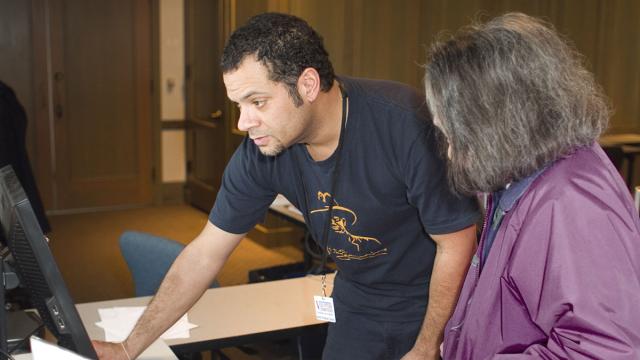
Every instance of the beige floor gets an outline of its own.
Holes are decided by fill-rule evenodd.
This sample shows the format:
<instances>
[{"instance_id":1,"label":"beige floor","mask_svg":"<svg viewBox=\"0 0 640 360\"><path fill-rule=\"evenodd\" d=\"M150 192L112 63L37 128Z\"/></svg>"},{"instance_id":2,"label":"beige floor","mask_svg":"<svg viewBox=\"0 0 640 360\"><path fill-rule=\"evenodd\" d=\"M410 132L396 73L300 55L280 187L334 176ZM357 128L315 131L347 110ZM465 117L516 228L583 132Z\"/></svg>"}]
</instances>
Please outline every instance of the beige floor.
<instances>
[{"instance_id":1,"label":"beige floor","mask_svg":"<svg viewBox=\"0 0 640 360\"><path fill-rule=\"evenodd\" d=\"M186 205L175 205L93 213L51 216L50 219L53 229L50 235L52 251L73 297L76 302L88 302L133 296L133 284L126 265L119 252L118 237L124 230L134 230L147 232L187 243L196 236L207 221L207 214ZM256 241L246 238L242 241L218 276L218 280L222 286L241 284L247 282L248 270L301 261L302 254L298 235L276 241Z\"/></svg>"}]
</instances>

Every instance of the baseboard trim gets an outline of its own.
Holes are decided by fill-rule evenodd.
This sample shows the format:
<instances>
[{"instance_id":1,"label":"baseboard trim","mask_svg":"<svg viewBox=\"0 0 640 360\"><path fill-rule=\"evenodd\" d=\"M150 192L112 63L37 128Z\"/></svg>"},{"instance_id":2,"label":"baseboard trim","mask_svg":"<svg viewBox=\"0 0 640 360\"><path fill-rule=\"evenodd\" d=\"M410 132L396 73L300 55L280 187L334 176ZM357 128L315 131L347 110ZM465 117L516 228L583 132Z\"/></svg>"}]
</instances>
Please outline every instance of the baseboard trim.
<instances>
[{"instance_id":1,"label":"baseboard trim","mask_svg":"<svg viewBox=\"0 0 640 360\"><path fill-rule=\"evenodd\" d=\"M185 195L184 191L185 187L185 182L167 182L161 184L161 190L162 194L161 199L161 205L170 205L185 204Z\"/></svg>"}]
</instances>

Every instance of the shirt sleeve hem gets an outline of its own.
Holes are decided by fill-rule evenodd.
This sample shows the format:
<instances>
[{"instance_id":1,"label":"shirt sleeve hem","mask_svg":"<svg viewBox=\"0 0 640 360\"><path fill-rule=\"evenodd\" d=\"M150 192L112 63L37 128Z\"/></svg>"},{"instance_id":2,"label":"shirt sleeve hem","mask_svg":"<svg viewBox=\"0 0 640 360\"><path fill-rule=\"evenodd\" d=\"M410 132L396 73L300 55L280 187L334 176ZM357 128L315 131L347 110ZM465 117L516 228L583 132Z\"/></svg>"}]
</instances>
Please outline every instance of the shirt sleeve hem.
<instances>
[{"instance_id":1,"label":"shirt sleeve hem","mask_svg":"<svg viewBox=\"0 0 640 360\"><path fill-rule=\"evenodd\" d=\"M252 230L255 225L249 227L248 229L244 230L245 227L234 225L228 222L225 222L219 219L215 219L211 217L209 217L209 222L210 222L217 227L226 232L239 235L247 233Z\"/></svg>"},{"instance_id":2,"label":"shirt sleeve hem","mask_svg":"<svg viewBox=\"0 0 640 360\"><path fill-rule=\"evenodd\" d=\"M479 217L479 213L473 213L461 218L454 222L444 224L430 225L425 227L428 234L435 235L439 235L457 232L470 226L474 224L478 221Z\"/></svg>"}]
</instances>

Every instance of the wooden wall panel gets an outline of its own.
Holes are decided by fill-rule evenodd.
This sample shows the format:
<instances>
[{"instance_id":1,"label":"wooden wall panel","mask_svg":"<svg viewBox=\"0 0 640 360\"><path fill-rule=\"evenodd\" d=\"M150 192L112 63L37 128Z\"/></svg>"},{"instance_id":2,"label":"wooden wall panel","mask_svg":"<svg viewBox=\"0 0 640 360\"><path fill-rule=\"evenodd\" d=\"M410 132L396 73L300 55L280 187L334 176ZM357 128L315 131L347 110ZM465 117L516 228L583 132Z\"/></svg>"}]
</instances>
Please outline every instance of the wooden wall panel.
<instances>
[{"instance_id":1,"label":"wooden wall panel","mask_svg":"<svg viewBox=\"0 0 640 360\"><path fill-rule=\"evenodd\" d=\"M137 153L135 125L136 121L135 103L130 100L135 98L134 58L132 50L134 46L133 28L134 20L134 7L130 4L123 2L97 8L92 4L82 1L69 1L64 8L63 44L65 55L63 67L64 73L60 81L66 84L66 103L64 107L68 137L69 147L73 149L85 149L87 151L67 153L63 161L68 161L72 178L99 178L105 176L129 176L137 171L136 166ZM117 20L110 24L91 26L87 24L88 19L97 20L112 19ZM120 146L114 147L114 139L121 138ZM106 57L113 66L104 66ZM132 128L132 132L122 131L123 128ZM107 40L102 42L95 39Z\"/></svg>"},{"instance_id":2,"label":"wooden wall panel","mask_svg":"<svg viewBox=\"0 0 640 360\"><path fill-rule=\"evenodd\" d=\"M347 50L347 41L352 38L349 34L351 30L347 29L347 23L352 20L347 18L347 10L350 6L349 1L337 0L291 0L289 3L289 13L303 18L323 37L325 46L330 55L334 68L337 73L351 72L351 65L350 56L354 52Z\"/></svg>"},{"instance_id":3,"label":"wooden wall panel","mask_svg":"<svg viewBox=\"0 0 640 360\"><path fill-rule=\"evenodd\" d=\"M232 0L233 4L235 8L235 27L240 26L246 22L249 18L257 14L268 11L272 11L269 8L269 1L263 0Z\"/></svg>"},{"instance_id":4,"label":"wooden wall panel","mask_svg":"<svg viewBox=\"0 0 640 360\"><path fill-rule=\"evenodd\" d=\"M486 13L490 18L504 13L516 11L525 13L533 16L544 17L549 15L549 10L552 3L559 3L558 1L552 0L533 0L535 1L527 0L480 0L478 2L479 10ZM488 20L485 16L483 20Z\"/></svg>"},{"instance_id":5,"label":"wooden wall panel","mask_svg":"<svg viewBox=\"0 0 640 360\"><path fill-rule=\"evenodd\" d=\"M517 11L542 18L555 26L559 32L566 36L584 56L586 65L595 75L596 79L610 98L615 111L611 124L610 132L640 132L640 1L632 0L352 0L345 1L335 0L252 0L246 2L237 0L238 14L256 13L261 10L289 12L304 18L322 34L338 74L397 80L420 88L423 74L420 65L424 62L426 49L436 37L453 32L475 20L486 20L506 12ZM237 19L241 25L243 16L239 15Z\"/></svg>"},{"instance_id":6,"label":"wooden wall panel","mask_svg":"<svg viewBox=\"0 0 640 360\"><path fill-rule=\"evenodd\" d=\"M602 10L603 4L601 0L571 0L567 1L554 2L550 14L550 18L546 19L553 23L558 31L568 39L585 58L587 67L592 71L597 71L595 65L601 61L599 52L602 30ZM575 16L575 9L581 7L580 16Z\"/></svg>"},{"instance_id":7,"label":"wooden wall panel","mask_svg":"<svg viewBox=\"0 0 640 360\"><path fill-rule=\"evenodd\" d=\"M598 52L598 61L596 65L598 79L601 83L606 93L611 99L615 112L612 118L610 132L640 132L640 110L638 105L640 98L640 2L628 0L605 1L601 14L604 20L601 24L602 38Z\"/></svg>"},{"instance_id":8,"label":"wooden wall panel","mask_svg":"<svg viewBox=\"0 0 640 360\"><path fill-rule=\"evenodd\" d=\"M410 0L393 2L382 0L369 0L364 7L362 15L362 47L364 54L360 58L360 63L353 66L358 71L353 74L357 76L376 78L388 78L415 85L419 75L419 48L418 43L420 27L420 1Z\"/></svg>"}]
</instances>

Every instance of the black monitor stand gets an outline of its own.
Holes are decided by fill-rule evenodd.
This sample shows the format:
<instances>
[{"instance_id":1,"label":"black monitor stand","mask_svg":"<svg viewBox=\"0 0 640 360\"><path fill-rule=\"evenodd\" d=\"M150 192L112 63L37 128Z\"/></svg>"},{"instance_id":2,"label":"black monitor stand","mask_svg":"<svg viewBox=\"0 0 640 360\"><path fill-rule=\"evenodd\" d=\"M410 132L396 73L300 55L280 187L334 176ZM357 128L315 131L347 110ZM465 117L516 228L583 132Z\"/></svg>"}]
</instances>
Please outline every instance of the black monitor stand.
<instances>
[{"instance_id":1,"label":"black monitor stand","mask_svg":"<svg viewBox=\"0 0 640 360\"><path fill-rule=\"evenodd\" d=\"M6 305L6 292L15 288L18 287L19 283L17 275L8 264L8 259L10 256L6 248L0 247L0 359L3 360L9 359L7 355L9 351L8 340L8 327L7 318L8 320Z\"/></svg>"},{"instance_id":2,"label":"black monitor stand","mask_svg":"<svg viewBox=\"0 0 640 360\"><path fill-rule=\"evenodd\" d=\"M0 254L0 359L7 360L8 350L7 333L8 325L6 320L7 318L5 305L6 297L5 295L7 282L5 272L5 256L2 254Z\"/></svg>"}]
</instances>

